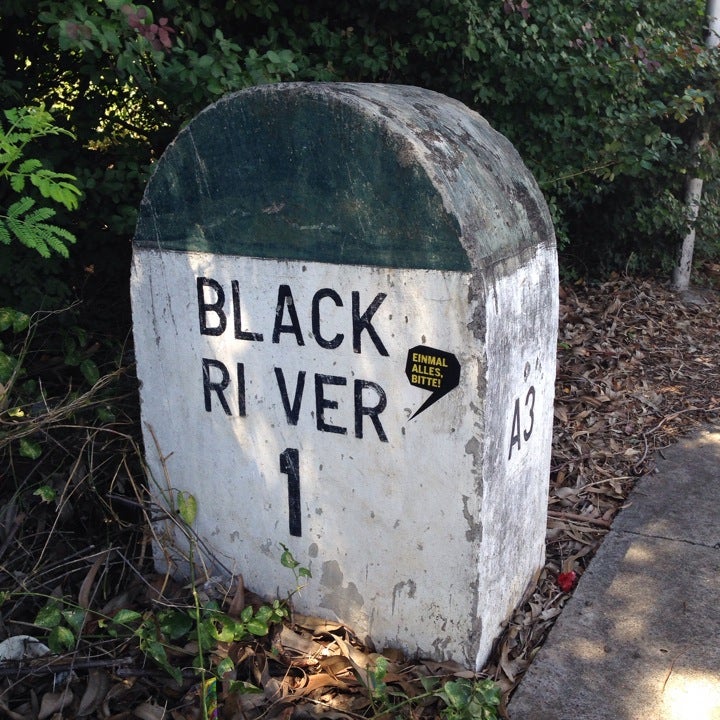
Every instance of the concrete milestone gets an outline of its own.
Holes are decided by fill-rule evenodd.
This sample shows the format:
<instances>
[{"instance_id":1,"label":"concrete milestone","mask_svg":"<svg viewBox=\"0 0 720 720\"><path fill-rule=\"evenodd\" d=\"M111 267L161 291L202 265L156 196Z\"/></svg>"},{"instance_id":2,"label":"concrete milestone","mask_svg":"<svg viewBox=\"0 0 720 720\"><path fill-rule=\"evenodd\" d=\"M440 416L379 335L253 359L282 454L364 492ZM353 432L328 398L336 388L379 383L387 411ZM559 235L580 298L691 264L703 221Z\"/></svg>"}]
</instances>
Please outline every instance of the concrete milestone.
<instances>
[{"instance_id":1,"label":"concrete milestone","mask_svg":"<svg viewBox=\"0 0 720 720\"><path fill-rule=\"evenodd\" d=\"M543 561L557 334L557 261L551 220L541 193L513 147L474 112L447 97L417 88L385 85L300 83L258 87L225 97L199 114L178 136L159 161L143 197L135 239L132 284L135 341L148 466L160 483L166 470L173 487L198 498L197 531L227 567L243 575L247 586L268 597L291 590L293 580L279 562L281 542L314 575L294 602L298 611L340 620L380 647L395 646L411 654L482 666L502 625Z\"/></svg>"}]
</instances>

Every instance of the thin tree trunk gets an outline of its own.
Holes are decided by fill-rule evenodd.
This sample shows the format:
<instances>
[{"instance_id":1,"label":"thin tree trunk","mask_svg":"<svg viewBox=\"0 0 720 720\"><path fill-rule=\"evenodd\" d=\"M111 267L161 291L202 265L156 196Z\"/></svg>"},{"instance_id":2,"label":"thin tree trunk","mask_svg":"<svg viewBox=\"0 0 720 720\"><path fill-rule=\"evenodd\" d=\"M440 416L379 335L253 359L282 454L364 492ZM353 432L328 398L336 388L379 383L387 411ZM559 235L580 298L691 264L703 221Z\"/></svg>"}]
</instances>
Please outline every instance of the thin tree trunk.
<instances>
[{"instance_id":1,"label":"thin tree trunk","mask_svg":"<svg viewBox=\"0 0 720 720\"><path fill-rule=\"evenodd\" d=\"M685 189L685 206L687 215L688 227L686 234L679 249L677 261L673 274L673 281L674 289L679 292L686 291L689 286L691 274L696 232L695 227L702 197L703 182L702 178L688 176ZM692 156L697 154L700 144L699 138L697 137L692 141Z\"/></svg>"},{"instance_id":2,"label":"thin tree trunk","mask_svg":"<svg viewBox=\"0 0 720 720\"><path fill-rule=\"evenodd\" d=\"M685 204L688 221L688 228L678 252L677 262L673 274L673 284L676 291L682 292L688 289L690 281L695 241L695 227L702 197L703 179L689 176L686 185ZM708 32L705 45L709 49L717 47L720 40L720 0L707 0L706 13ZM698 131L691 144L691 155L695 159L702 145L708 141L707 135L704 136L702 132Z\"/></svg>"}]
</instances>

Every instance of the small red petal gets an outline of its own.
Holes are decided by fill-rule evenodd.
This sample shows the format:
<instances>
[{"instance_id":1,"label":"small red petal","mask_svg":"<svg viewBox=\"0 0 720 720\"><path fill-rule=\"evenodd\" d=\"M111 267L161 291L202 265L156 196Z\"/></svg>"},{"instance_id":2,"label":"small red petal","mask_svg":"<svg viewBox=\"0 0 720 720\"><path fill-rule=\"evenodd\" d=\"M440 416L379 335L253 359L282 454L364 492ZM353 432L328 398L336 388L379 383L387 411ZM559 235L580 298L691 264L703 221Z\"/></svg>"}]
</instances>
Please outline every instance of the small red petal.
<instances>
[{"instance_id":1,"label":"small red petal","mask_svg":"<svg viewBox=\"0 0 720 720\"><path fill-rule=\"evenodd\" d=\"M573 571L564 573L560 573L557 578L557 583L561 590L566 593L570 591L574 587L577 577L576 573Z\"/></svg>"}]
</instances>

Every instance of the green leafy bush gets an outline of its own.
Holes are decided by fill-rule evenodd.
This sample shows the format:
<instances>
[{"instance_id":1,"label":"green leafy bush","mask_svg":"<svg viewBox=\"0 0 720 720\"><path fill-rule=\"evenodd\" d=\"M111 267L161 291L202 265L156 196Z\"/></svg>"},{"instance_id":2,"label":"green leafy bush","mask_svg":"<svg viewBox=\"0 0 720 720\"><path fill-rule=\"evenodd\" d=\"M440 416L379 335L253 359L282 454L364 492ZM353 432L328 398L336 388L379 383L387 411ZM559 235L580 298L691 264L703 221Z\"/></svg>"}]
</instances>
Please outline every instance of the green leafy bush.
<instances>
[{"instance_id":1,"label":"green leafy bush","mask_svg":"<svg viewBox=\"0 0 720 720\"><path fill-rule=\"evenodd\" d=\"M717 154L713 137L719 59L703 47L704 3L614 1L550 0L320 0L309 6L285 0L230 0L220 4L207 0L161 0L145 5L115 0L101 2L44 0L39 3L7 2L0 11L0 99L5 107L46 105L71 134L46 138L37 160L56 173L53 193L72 175L86 197L83 216L70 219L63 205L52 222L38 204L14 206L10 219L65 228L79 240L69 264L58 265L59 257L40 266L19 246L12 248L12 262L0 258L0 279L15 292L27 295L26 308L41 300L40 286L52 302L74 290L101 310L105 288L119 293L123 319L129 322L126 280L136 210L151 166L184 123L214 99L249 85L280 80L360 81L417 84L455 97L477 109L514 143L539 182L551 207L566 262L575 257L581 269L625 267L631 258L647 269L666 263L687 223L682 200L685 175L695 167L708 182L699 224L698 249L705 253L718 254ZM689 139L703 129L710 134L697 159L691 155ZM43 247L38 234L24 234L33 247ZM50 235L57 246L68 246L64 235ZM5 237L18 238L5 220ZM40 167L26 166L40 182ZM21 281L8 266L21 267ZM44 238L45 249L57 253Z\"/></svg>"},{"instance_id":2,"label":"green leafy bush","mask_svg":"<svg viewBox=\"0 0 720 720\"><path fill-rule=\"evenodd\" d=\"M75 184L76 179L72 174L56 172L45 167L41 159L25 157L28 146L39 138L55 135L72 135L55 125L51 114L42 106L17 108L5 110L6 123L0 125L0 183L8 183L12 191L20 197L5 207L0 206L0 244L9 245L14 239L46 258L54 252L66 258L69 254L67 245L75 243L75 236L66 229L47 222L57 214L55 209L47 205L38 205L38 201L26 193L35 188L43 199L59 203L68 210L77 209L81 192Z\"/></svg>"},{"instance_id":3,"label":"green leafy bush","mask_svg":"<svg viewBox=\"0 0 720 720\"><path fill-rule=\"evenodd\" d=\"M697 171L712 179L719 167L711 132L699 158L691 157L690 140L699 129L711 127L716 112L718 54L703 48L704 2L651 4L602 0L591 4L578 0L460 0L416 3L400 0L379 3L361 2L315 3L310 11L283 3L278 11L278 32L265 35L265 42L284 42L294 49L303 76L311 77L322 69L333 78L418 84L457 97L477 109L514 143L546 193L566 259L575 256L583 269L624 267L632 255L649 267L657 267L671 255L687 224L683 200L685 174L699 161ZM716 233L706 231L718 225L717 187L711 182L703 207L700 246L717 254Z\"/></svg>"}]
</instances>

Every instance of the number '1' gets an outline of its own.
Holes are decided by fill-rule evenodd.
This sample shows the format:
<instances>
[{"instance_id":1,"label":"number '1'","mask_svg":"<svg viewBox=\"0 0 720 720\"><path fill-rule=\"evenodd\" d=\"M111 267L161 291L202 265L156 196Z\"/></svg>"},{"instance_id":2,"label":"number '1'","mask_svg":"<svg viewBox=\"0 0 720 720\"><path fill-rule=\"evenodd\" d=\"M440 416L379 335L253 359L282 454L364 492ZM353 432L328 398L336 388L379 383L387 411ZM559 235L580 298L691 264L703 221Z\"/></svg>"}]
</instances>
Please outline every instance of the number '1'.
<instances>
[{"instance_id":1,"label":"number '1'","mask_svg":"<svg viewBox=\"0 0 720 720\"><path fill-rule=\"evenodd\" d=\"M288 481L289 532L291 536L301 537L300 479L299 464L299 449L287 448L280 455L280 472L287 475Z\"/></svg>"}]
</instances>

